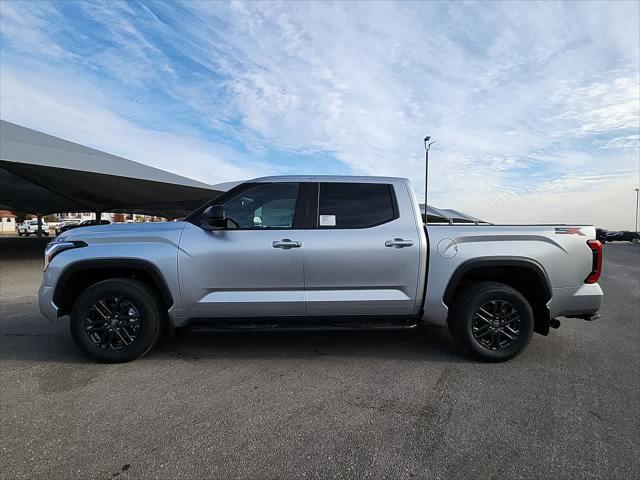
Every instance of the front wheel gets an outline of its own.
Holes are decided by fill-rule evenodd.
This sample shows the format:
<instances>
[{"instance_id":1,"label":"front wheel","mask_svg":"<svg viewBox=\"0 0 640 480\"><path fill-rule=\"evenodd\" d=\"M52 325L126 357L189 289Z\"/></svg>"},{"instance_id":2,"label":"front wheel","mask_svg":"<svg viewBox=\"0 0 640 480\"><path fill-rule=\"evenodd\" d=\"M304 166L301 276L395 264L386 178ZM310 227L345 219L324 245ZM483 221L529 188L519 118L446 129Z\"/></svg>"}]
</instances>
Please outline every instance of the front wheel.
<instances>
[{"instance_id":1,"label":"front wheel","mask_svg":"<svg viewBox=\"0 0 640 480\"><path fill-rule=\"evenodd\" d=\"M480 360L491 362L501 362L515 357L524 351L532 338L534 327L534 317L530 304L522 294L508 285L492 282L479 282L465 288L456 298L449 324L449 329L455 341Z\"/></svg>"},{"instance_id":2,"label":"front wheel","mask_svg":"<svg viewBox=\"0 0 640 480\"><path fill-rule=\"evenodd\" d=\"M72 307L70 318L70 327L72 338L81 351L94 360L107 363L120 363L130 361L142 356L152 349L160 337L162 316L159 301L154 291L141 281L123 278L103 280L91 286L80 295Z\"/></svg>"}]
</instances>

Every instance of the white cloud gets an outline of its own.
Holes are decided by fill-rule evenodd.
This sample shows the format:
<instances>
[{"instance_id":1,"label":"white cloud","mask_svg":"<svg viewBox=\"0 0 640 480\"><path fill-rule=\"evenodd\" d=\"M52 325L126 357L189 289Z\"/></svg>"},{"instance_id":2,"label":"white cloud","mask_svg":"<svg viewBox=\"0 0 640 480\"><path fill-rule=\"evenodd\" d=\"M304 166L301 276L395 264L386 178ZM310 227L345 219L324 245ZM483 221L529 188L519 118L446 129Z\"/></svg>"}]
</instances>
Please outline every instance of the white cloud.
<instances>
[{"instance_id":1,"label":"white cloud","mask_svg":"<svg viewBox=\"0 0 640 480\"><path fill-rule=\"evenodd\" d=\"M488 219L495 223L523 223L523 218L532 223L557 223L579 225L593 225L611 230L635 230L635 216L636 194L634 189L638 187L638 174L609 180L591 179L566 179L555 184L558 188L539 193L516 195L507 202L470 207L468 211L479 218Z\"/></svg>"},{"instance_id":2,"label":"white cloud","mask_svg":"<svg viewBox=\"0 0 640 480\"><path fill-rule=\"evenodd\" d=\"M558 103L564 106L563 114L558 115L557 120L565 121L574 128L574 135L583 136L625 129L629 130L638 129L640 116L639 86L640 76L611 78L607 83L596 82L583 86L575 86L569 91L565 91Z\"/></svg>"},{"instance_id":3,"label":"white cloud","mask_svg":"<svg viewBox=\"0 0 640 480\"><path fill-rule=\"evenodd\" d=\"M93 92L89 86L76 81L70 88L70 80L47 69L39 70L33 69L28 72L5 68L0 73L1 97L0 108L3 118L57 136L185 176L212 184L219 183L229 179L245 179L254 177L258 174L274 174L274 169L268 165L257 162L240 161L241 155L233 150L199 138L195 132L183 131L177 133L142 127L114 113L105 103L105 99Z\"/></svg>"},{"instance_id":4,"label":"white cloud","mask_svg":"<svg viewBox=\"0 0 640 480\"><path fill-rule=\"evenodd\" d=\"M598 148L603 149L613 148L618 149L632 149L636 151L640 148L640 135L636 134L621 136L612 138L606 141L601 141L597 140L593 142Z\"/></svg>"},{"instance_id":5,"label":"white cloud","mask_svg":"<svg viewBox=\"0 0 640 480\"><path fill-rule=\"evenodd\" d=\"M629 179L633 173L629 171L623 171L615 173L594 175L596 174L568 175L557 178L540 186L535 193L561 193L570 192L589 196L592 189L599 189L611 183L619 185L621 180L629 184Z\"/></svg>"},{"instance_id":6,"label":"white cloud","mask_svg":"<svg viewBox=\"0 0 640 480\"><path fill-rule=\"evenodd\" d=\"M433 167L445 188L435 187L436 198L448 202L468 189L457 177L473 178L477 193L484 198L499 197L510 188L506 174L519 166L522 158L559 168L557 175L595 162L593 152L571 143L587 135L637 128L638 113L637 68L629 62L612 78L601 57L589 58L595 39L569 16L566 7L543 4L535 16L518 16L510 9L490 9L488 14L481 5L472 5L466 19L458 16L458 9L432 27L436 8L417 4L414 8L397 8L397 4L336 4L330 9L286 4L240 4L230 12L231 34L224 45L215 44L216 51L228 49L240 60L228 66L233 82L232 102L246 127L259 133L265 143L294 151L327 150L359 172L378 174L405 174L417 179L421 177L420 137L427 131L440 139L438 160L445 165ZM199 5L204 23L212 23L218 14L217 6ZM472 43L480 33L491 38L483 50ZM626 23L623 11L611 20ZM207 44L207 33L200 32L199 40ZM478 25L498 29L484 32Z\"/></svg>"},{"instance_id":7,"label":"white cloud","mask_svg":"<svg viewBox=\"0 0 640 480\"><path fill-rule=\"evenodd\" d=\"M21 50L34 50L54 58L68 57L69 53L54 43L50 42L48 36L56 22L60 20L60 16L52 5L41 2L36 3L26 2L13 2L5 1L0 4L0 22L3 39L8 39L9 45L3 42L6 49L11 44L18 45Z\"/></svg>"},{"instance_id":8,"label":"white cloud","mask_svg":"<svg viewBox=\"0 0 640 480\"><path fill-rule=\"evenodd\" d=\"M475 213L514 209L522 196L539 195L549 199L567 193L557 208L573 208L565 202L581 198L586 187L612 191L624 176L629 182L637 181L639 105L639 3L617 2L520 3L354 2L332 3L218 2L154 3L140 6L123 3L74 3L101 28L83 34L51 4L14 2L3 16L1 32L11 51L2 55L3 78L11 78L2 87L2 117L206 181L232 180L279 170L255 159L270 153L332 155L357 173L407 176L414 180L419 196L424 193L422 137L427 133L439 140L432 153L430 202ZM97 36L110 40L80 54L69 43L71 38L90 47ZM181 105L177 113L162 104L170 100ZM529 209L519 209L522 221L529 221ZM230 143L246 145L246 149L228 147ZM601 204L598 211L608 211L610 203ZM297 165L289 165L287 173L295 173Z\"/></svg>"}]
</instances>

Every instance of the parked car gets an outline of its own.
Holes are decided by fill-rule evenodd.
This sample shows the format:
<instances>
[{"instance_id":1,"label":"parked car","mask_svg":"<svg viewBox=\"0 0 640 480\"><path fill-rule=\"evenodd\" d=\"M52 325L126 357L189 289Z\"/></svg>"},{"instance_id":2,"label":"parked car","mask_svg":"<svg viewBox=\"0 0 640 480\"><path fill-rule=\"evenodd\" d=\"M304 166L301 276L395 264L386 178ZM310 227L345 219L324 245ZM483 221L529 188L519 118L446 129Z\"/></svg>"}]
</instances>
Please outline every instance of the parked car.
<instances>
[{"instance_id":1,"label":"parked car","mask_svg":"<svg viewBox=\"0 0 640 480\"><path fill-rule=\"evenodd\" d=\"M108 225L112 223L108 220L103 220L105 219L99 221L95 220L86 220L75 224L71 223L67 225L60 227L58 234L62 233L69 230L82 227L102 225Z\"/></svg>"},{"instance_id":2,"label":"parked car","mask_svg":"<svg viewBox=\"0 0 640 480\"><path fill-rule=\"evenodd\" d=\"M38 234L38 220L26 220L17 226L17 230L18 236L26 235L24 236L34 235ZM43 221L41 227L42 235L49 236L49 224Z\"/></svg>"},{"instance_id":3,"label":"parked car","mask_svg":"<svg viewBox=\"0 0 640 480\"><path fill-rule=\"evenodd\" d=\"M80 221L78 220L63 220L56 225L55 230L56 235L58 235L69 228L66 228L70 226L75 226L79 225Z\"/></svg>"},{"instance_id":4,"label":"parked car","mask_svg":"<svg viewBox=\"0 0 640 480\"><path fill-rule=\"evenodd\" d=\"M64 232L45 250L45 269L39 295L40 311L51 320L69 314L71 334L77 346L88 356L102 362L126 362L150 352L164 331L192 325L213 328L411 328L421 324L447 325L455 342L482 361L504 361L524 352L534 332L547 335L551 327L559 327L558 317L596 319L603 295L598 283L602 265L602 249L593 226L575 225L505 226L473 224L422 224L419 206L409 181L401 178L304 176L259 178L237 186L178 222L96 226Z\"/></svg>"},{"instance_id":5,"label":"parked car","mask_svg":"<svg viewBox=\"0 0 640 480\"><path fill-rule=\"evenodd\" d=\"M637 232L625 231L606 231L606 241L610 242L615 241L627 241L632 242L639 237Z\"/></svg>"},{"instance_id":6,"label":"parked car","mask_svg":"<svg viewBox=\"0 0 640 480\"><path fill-rule=\"evenodd\" d=\"M607 239L607 230L600 228L596 228L596 239L600 241L602 244L606 243Z\"/></svg>"}]
</instances>

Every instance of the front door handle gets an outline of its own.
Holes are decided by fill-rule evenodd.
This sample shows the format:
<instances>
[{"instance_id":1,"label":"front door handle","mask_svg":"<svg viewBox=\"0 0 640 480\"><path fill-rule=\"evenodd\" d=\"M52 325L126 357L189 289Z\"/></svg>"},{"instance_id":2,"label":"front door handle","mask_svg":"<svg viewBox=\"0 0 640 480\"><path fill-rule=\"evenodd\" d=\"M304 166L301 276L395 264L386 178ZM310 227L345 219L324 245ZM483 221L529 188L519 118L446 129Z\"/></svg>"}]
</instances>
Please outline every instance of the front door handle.
<instances>
[{"instance_id":1,"label":"front door handle","mask_svg":"<svg viewBox=\"0 0 640 480\"><path fill-rule=\"evenodd\" d=\"M298 241L293 241L289 239L284 239L277 241L273 241L272 245L274 249L275 248L288 249L295 248L299 248L302 246L302 242Z\"/></svg>"},{"instance_id":2,"label":"front door handle","mask_svg":"<svg viewBox=\"0 0 640 480\"><path fill-rule=\"evenodd\" d=\"M409 240L405 240L401 238L395 238L392 240L388 240L385 242L385 246L388 247L400 248L409 247L413 245L413 241Z\"/></svg>"}]
</instances>

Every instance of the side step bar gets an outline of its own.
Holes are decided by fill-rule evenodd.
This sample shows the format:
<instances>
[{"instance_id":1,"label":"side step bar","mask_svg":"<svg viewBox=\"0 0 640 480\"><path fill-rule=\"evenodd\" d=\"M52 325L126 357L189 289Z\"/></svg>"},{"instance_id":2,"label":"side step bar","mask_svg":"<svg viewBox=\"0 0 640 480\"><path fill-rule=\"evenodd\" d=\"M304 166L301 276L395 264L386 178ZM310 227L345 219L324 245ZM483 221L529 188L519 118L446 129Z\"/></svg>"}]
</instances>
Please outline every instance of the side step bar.
<instances>
[{"instance_id":1,"label":"side step bar","mask_svg":"<svg viewBox=\"0 0 640 480\"><path fill-rule=\"evenodd\" d=\"M390 331L409 330L417 328L416 324L401 326L383 326L363 327L341 326L306 326L292 327L288 326L284 327L275 325L273 326L242 326L244 327L232 326L225 327L219 326L187 326L186 328L192 332L208 333L225 332L238 332L242 331L259 332L295 332L318 331L326 332L335 331Z\"/></svg>"},{"instance_id":2,"label":"side step bar","mask_svg":"<svg viewBox=\"0 0 640 480\"><path fill-rule=\"evenodd\" d=\"M229 331L254 331L258 332L273 331L335 331L388 330L402 330L413 329L418 326L414 318L412 322L405 321L375 320L348 320L342 321L334 319L327 321L314 321L307 318L306 320L278 319L192 319L185 327L191 331L204 332Z\"/></svg>"}]
</instances>

